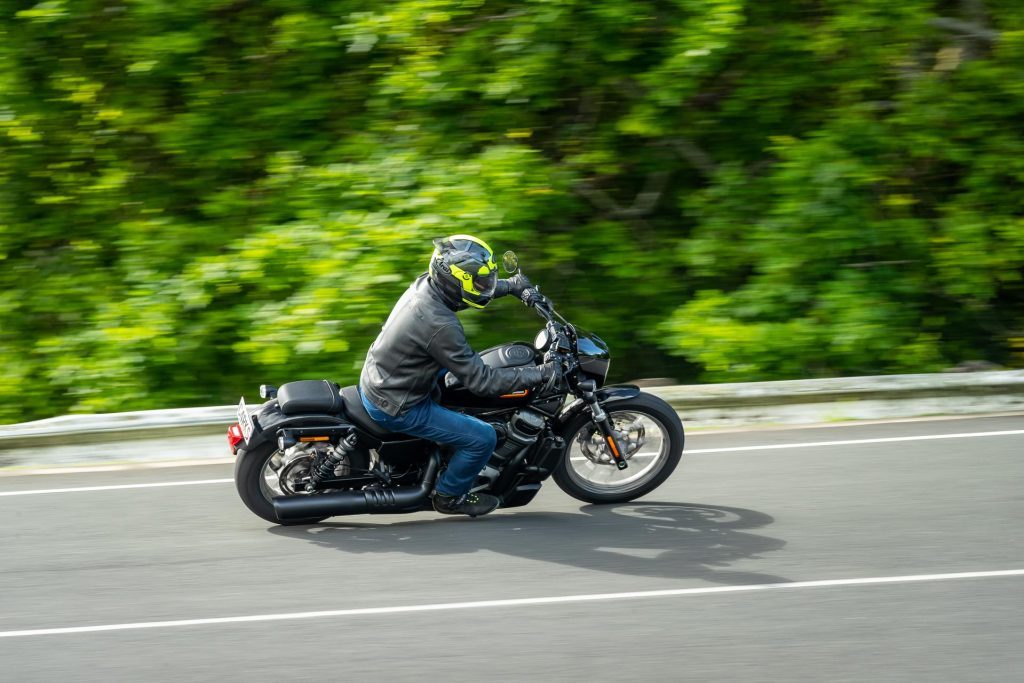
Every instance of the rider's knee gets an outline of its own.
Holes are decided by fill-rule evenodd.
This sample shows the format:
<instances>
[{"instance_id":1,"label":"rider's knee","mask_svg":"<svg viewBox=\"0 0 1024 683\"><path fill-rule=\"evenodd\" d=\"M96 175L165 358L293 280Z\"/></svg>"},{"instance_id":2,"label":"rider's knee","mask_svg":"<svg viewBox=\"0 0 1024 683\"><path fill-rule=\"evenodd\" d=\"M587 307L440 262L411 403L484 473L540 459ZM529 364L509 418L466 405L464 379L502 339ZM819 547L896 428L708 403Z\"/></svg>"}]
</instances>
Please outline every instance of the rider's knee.
<instances>
[{"instance_id":1,"label":"rider's knee","mask_svg":"<svg viewBox=\"0 0 1024 683\"><path fill-rule=\"evenodd\" d=\"M479 434L479 441L483 452L485 449L488 454L495 450L497 442L497 436L493 427L486 423L481 422L478 430Z\"/></svg>"}]
</instances>

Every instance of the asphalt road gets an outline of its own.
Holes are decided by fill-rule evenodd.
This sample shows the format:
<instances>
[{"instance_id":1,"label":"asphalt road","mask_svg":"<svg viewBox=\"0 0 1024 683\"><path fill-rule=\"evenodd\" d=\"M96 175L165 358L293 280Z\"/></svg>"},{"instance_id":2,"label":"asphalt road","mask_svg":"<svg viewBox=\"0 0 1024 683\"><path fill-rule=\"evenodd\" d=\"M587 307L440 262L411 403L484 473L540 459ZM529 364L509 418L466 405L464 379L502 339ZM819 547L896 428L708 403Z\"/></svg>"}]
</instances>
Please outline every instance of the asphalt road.
<instances>
[{"instance_id":1,"label":"asphalt road","mask_svg":"<svg viewBox=\"0 0 1024 683\"><path fill-rule=\"evenodd\" d=\"M620 680L671 681L1003 681L1024 679L1024 574L994 575L990 572L1024 569L1024 416L695 435L674 478L645 499L613 508L582 505L548 484L532 505L474 520L433 515L340 518L313 527L271 527L245 510L229 482L9 495L50 489L214 480L230 477L230 465L0 479L0 681L271 681L352 679L477 681ZM170 625L159 622L257 616L255 621ZM325 610L344 612L271 621L259 616ZM122 630L51 633L53 629L120 625ZM802 447L806 443L904 438L908 440ZM1022 433L933 439L916 437L1007 431ZM453 603L491 600L510 602L451 609ZM387 611L379 608L439 605L422 611ZM608 593L677 592L603 599ZM514 601L566 597L565 601Z\"/></svg>"}]
</instances>

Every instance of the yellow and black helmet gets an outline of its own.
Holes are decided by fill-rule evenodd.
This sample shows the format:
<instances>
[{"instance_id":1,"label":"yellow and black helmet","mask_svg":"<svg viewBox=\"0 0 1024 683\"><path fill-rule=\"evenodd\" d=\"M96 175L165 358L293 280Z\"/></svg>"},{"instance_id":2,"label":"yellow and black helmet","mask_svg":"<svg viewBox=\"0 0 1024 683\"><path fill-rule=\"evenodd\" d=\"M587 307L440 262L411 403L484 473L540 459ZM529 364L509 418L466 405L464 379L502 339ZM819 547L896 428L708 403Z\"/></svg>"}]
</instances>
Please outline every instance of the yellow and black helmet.
<instances>
[{"instance_id":1,"label":"yellow and black helmet","mask_svg":"<svg viewBox=\"0 0 1024 683\"><path fill-rule=\"evenodd\" d=\"M430 260L429 276L451 305L457 308L471 307L482 308L492 300L496 286L498 273L492 250L483 240L469 235L453 235L445 238L434 240L435 249Z\"/></svg>"}]
</instances>

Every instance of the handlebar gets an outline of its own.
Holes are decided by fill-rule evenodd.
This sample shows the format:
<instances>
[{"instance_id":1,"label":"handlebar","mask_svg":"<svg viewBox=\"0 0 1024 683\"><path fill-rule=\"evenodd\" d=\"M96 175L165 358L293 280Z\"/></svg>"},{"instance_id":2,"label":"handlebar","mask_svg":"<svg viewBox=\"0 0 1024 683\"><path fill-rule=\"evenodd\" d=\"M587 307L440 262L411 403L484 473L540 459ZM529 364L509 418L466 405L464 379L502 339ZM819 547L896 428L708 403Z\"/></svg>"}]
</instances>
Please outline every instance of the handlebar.
<instances>
[{"instance_id":1,"label":"handlebar","mask_svg":"<svg viewBox=\"0 0 1024 683\"><path fill-rule=\"evenodd\" d=\"M563 369L570 373L578 367L576 331L573 325L554 310L549 300L541 294L538 287L532 287L524 290L522 297L523 301L534 308L540 317L546 320L549 332L556 339L545 355L545 361L557 360L561 362ZM560 339L565 339L569 344L568 348L561 346ZM530 304L531 299L536 302Z\"/></svg>"},{"instance_id":2,"label":"handlebar","mask_svg":"<svg viewBox=\"0 0 1024 683\"><path fill-rule=\"evenodd\" d=\"M551 307L548 299L542 295L537 287L531 287L523 291L522 300L528 305L534 308L542 318L549 322L554 322L554 316L556 315ZM536 303L530 304L529 301L534 298L538 299Z\"/></svg>"}]
</instances>

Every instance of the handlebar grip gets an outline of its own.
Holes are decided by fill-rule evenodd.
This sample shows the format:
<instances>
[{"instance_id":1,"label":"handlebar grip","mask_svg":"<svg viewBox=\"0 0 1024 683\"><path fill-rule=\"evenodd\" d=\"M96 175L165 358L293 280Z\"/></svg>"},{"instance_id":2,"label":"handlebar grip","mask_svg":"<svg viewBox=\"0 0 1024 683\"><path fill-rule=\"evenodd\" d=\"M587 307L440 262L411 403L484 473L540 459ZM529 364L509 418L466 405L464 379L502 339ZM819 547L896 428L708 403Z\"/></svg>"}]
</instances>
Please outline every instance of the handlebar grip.
<instances>
[{"instance_id":1,"label":"handlebar grip","mask_svg":"<svg viewBox=\"0 0 1024 683\"><path fill-rule=\"evenodd\" d=\"M522 302L529 307L540 309L546 308L546 298L535 288L528 288L523 290L521 297Z\"/></svg>"}]
</instances>

